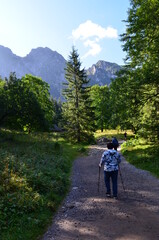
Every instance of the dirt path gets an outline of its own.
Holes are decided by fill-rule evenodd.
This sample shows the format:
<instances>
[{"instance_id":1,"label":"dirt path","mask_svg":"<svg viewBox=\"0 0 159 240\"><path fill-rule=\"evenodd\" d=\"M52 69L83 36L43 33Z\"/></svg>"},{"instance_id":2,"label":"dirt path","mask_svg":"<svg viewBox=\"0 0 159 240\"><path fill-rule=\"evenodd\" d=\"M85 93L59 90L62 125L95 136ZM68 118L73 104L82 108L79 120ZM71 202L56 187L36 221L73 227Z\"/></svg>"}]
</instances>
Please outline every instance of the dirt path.
<instances>
[{"instance_id":1,"label":"dirt path","mask_svg":"<svg viewBox=\"0 0 159 240\"><path fill-rule=\"evenodd\" d=\"M98 194L98 164L105 147L95 145L90 148L89 156L76 159L73 169L72 182L72 187L70 192L53 220L52 226L48 229L47 233L43 236L42 240L159 240L159 180L151 176L148 172L140 170L127 163L122 156L121 170L126 192L124 192L119 174L119 200L109 199L105 197L105 188L103 178L103 171L101 171L100 190Z\"/></svg>"}]
</instances>

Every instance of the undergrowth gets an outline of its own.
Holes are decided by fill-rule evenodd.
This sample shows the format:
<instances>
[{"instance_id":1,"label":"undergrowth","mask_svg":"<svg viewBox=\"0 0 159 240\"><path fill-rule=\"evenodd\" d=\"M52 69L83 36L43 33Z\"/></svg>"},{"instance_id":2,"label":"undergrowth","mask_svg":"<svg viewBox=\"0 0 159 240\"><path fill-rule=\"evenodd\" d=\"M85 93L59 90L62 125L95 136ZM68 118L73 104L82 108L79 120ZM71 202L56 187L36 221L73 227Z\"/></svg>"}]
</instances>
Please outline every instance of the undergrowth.
<instances>
[{"instance_id":1,"label":"undergrowth","mask_svg":"<svg viewBox=\"0 0 159 240\"><path fill-rule=\"evenodd\" d=\"M70 184L69 178L73 159L81 152L84 152L85 148L84 146L74 145L74 146L67 143L61 138L58 137L57 134L47 133L41 133L27 135L20 133L1 130L0 133L0 208L0 239L7 240L20 240L37 239L46 229L54 213L65 196L69 188Z\"/></svg>"}]
</instances>

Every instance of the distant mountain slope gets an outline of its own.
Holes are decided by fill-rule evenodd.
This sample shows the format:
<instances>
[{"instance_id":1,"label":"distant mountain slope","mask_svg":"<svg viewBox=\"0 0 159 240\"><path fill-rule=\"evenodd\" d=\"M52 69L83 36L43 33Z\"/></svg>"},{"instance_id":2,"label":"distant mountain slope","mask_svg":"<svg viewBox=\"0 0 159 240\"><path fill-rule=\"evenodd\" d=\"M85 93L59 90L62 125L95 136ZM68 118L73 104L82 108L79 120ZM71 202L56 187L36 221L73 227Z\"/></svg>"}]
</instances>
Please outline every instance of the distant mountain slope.
<instances>
[{"instance_id":1,"label":"distant mountain slope","mask_svg":"<svg viewBox=\"0 0 159 240\"><path fill-rule=\"evenodd\" d=\"M64 69L66 65L66 61L63 57L63 56L56 52L48 48L43 48L39 47L39 48L31 50L31 51L24 59L23 57L23 61L27 69L29 69L32 74L40 77L47 82L50 86L50 90L52 95L57 98L62 96L61 90L62 88L62 84L65 80L65 76L64 78L65 73Z\"/></svg>"},{"instance_id":2,"label":"distant mountain slope","mask_svg":"<svg viewBox=\"0 0 159 240\"><path fill-rule=\"evenodd\" d=\"M7 77L9 76L10 72L16 72L16 77L20 78L26 74L32 74L32 75L40 77L50 85L50 91L53 96L53 97L57 98L61 96L62 82L66 81L65 80L64 75L65 75L65 71L64 70L66 62L64 58L58 53L48 48L44 48L40 47L35 49L32 49L30 53L25 57L20 57L13 54L11 50L8 48L1 46L0 47L0 75L2 78Z\"/></svg>"},{"instance_id":3,"label":"distant mountain slope","mask_svg":"<svg viewBox=\"0 0 159 240\"><path fill-rule=\"evenodd\" d=\"M50 92L54 98L58 98L62 96L62 84L65 80L65 71L64 69L66 65L66 61L63 56L56 52L46 47L46 48L39 47L35 49L32 49L28 55L24 57L20 57L12 53L11 49L1 46L0 47L0 76L3 78L9 76L10 72L16 72L16 77L20 78L26 74L31 74L40 77L50 85ZM120 68L120 66L116 64L103 61L99 61L91 66L88 70L86 70L91 85L97 84L100 85L105 85L105 84L109 85L111 81L111 78L115 78L115 74Z\"/></svg>"},{"instance_id":4,"label":"distant mountain slope","mask_svg":"<svg viewBox=\"0 0 159 240\"><path fill-rule=\"evenodd\" d=\"M0 46L0 75L2 78L7 77L9 76L10 72L16 72L17 77L21 77L24 73L29 71L29 69L26 69L24 65L21 57L14 55L10 49L2 46Z\"/></svg>"},{"instance_id":5,"label":"distant mountain slope","mask_svg":"<svg viewBox=\"0 0 159 240\"><path fill-rule=\"evenodd\" d=\"M106 84L109 85L111 81L112 77L114 79L116 76L117 70L118 72L121 68L120 66L115 63L112 63L104 61L98 61L97 63L92 65L87 71L87 75L90 79L91 86L92 85L97 84L101 86L106 85Z\"/></svg>"}]
</instances>

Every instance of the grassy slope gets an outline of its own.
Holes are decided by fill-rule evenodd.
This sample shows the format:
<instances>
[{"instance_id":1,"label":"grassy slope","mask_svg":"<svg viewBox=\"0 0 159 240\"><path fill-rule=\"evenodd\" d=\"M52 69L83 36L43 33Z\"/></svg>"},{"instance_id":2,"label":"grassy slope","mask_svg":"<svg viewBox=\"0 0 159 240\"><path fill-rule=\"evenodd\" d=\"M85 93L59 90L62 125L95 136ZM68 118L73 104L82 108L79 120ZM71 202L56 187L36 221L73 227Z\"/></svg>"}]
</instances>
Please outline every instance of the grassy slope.
<instances>
[{"instance_id":1,"label":"grassy slope","mask_svg":"<svg viewBox=\"0 0 159 240\"><path fill-rule=\"evenodd\" d=\"M34 240L45 231L45 229L51 220L53 214L56 210L67 192L70 184L69 179L73 159L79 154L79 151L83 150L83 147L78 145L73 146L65 142L62 138L58 138L56 134L47 134L49 133L25 135L20 133L5 131L1 131L0 134L0 212L0 239L7 240L19 240L21 239L26 240L30 239Z\"/></svg>"},{"instance_id":2,"label":"grassy slope","mask_svg":"<svg viewBox=\"0 0 159 240\"><path fill-rule=\"evenodd\" d=\"M141 139L138 140L134 139L133 141L133 139L127 142L122 145L122 153L130 163L134 165L138 168L149 171L154 175L157 177L159 177L159 147L157 144L149 143Z\"/></svg>"}]
</instances>

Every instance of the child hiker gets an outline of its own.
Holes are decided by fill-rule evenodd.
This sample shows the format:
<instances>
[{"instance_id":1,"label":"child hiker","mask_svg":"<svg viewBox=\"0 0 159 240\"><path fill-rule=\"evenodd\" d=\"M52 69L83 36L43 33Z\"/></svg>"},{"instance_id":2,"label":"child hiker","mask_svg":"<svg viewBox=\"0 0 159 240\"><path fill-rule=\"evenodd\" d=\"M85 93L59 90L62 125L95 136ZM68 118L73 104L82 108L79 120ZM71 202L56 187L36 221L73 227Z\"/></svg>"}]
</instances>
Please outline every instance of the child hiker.
<instances>
[{"instance_id":1,"label":"child hiker","mask_svg":"<svg viewBox=\"0 0 159 240\"><path fill-rule=\"evenodd\" d=\"M104 163L104 178L106 189L106 195L107 197L111 197L110 178L112 182L112 188L113 198L117 199L118 197L118 182L117 184L118 176L118 165L121 161L121 159L119 153L115 150L112 148L114 147L112 143L108 143L107 146L108 150L104 151L104 152L102 156L99 165L100 168Z\"/></svg>"}]
</instances>

